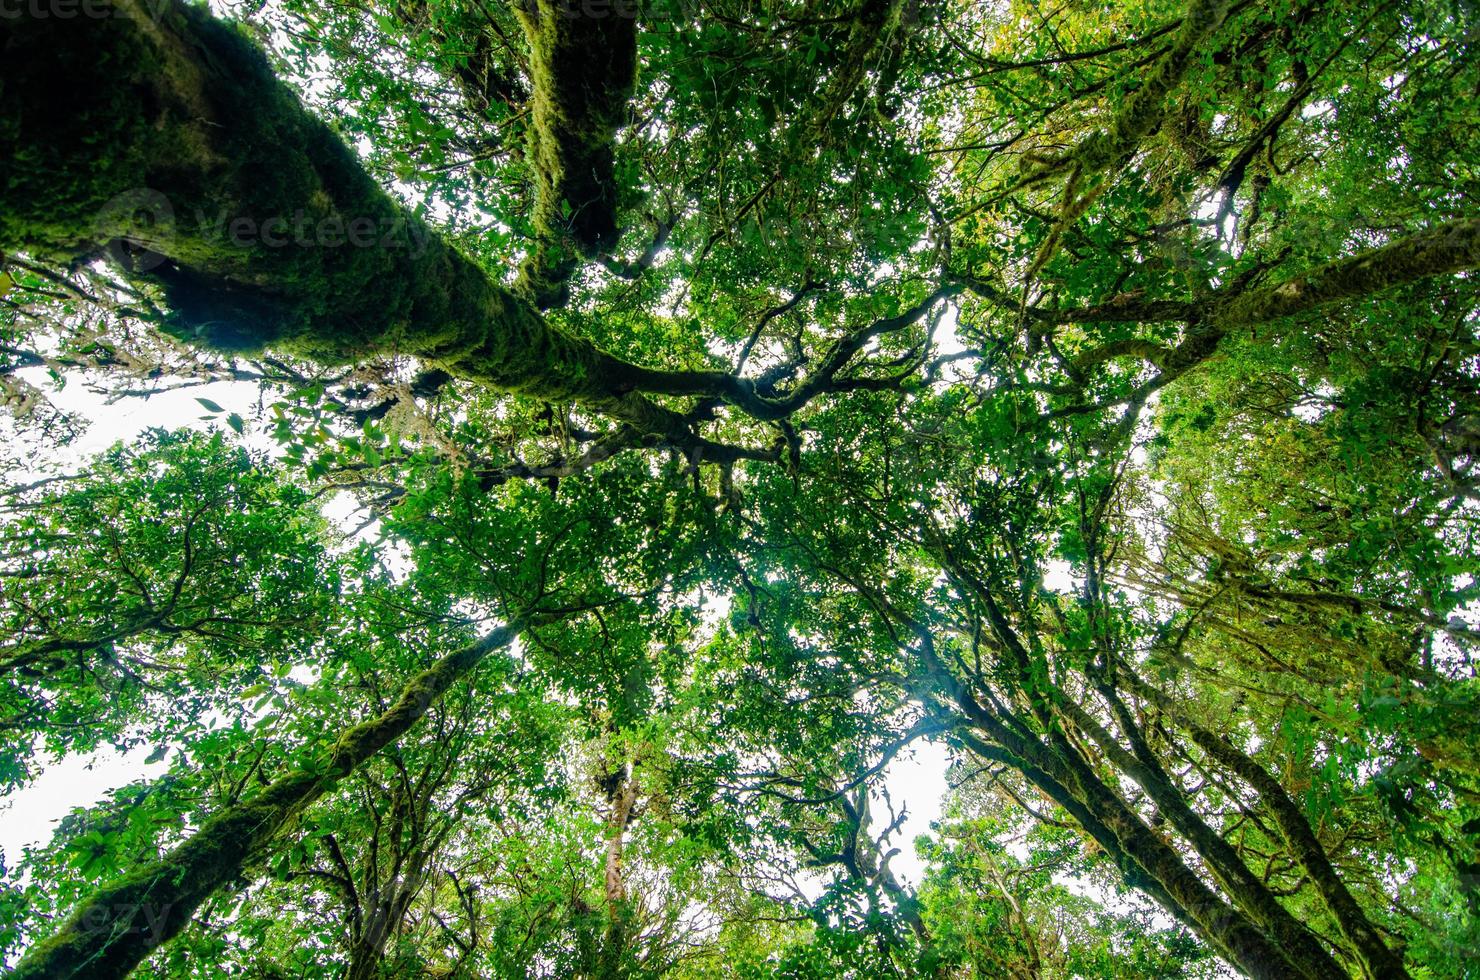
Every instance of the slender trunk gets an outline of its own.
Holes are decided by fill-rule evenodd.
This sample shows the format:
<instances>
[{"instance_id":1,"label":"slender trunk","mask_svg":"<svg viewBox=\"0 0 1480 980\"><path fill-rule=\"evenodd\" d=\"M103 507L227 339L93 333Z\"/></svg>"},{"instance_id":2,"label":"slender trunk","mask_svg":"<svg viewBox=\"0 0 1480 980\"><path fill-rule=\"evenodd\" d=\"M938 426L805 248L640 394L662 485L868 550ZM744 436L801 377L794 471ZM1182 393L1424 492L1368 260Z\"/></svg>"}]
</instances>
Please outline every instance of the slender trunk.
<instances>
[{"instance_id":1,"label":"slender trunk","mask_svg":"<svg viewBox=\"0 0 1480 980\"><path fill-rule=\"evenodd\" d=\"M871 70L879 70L881 63L881 50L899 29L904 6L903 0L864 0L855 11L847 37L840 46L838 53L838 66L831 72L826 86L818 95L815 108L806 119L805 123L794 130L794 148L809 150L828 141L828 129Z\"/></svg>"},{"instance_id":2,"label":"slender trunk","mask_svg":"<svg viewBox=\"0 0 1480 980\"><path fill-rule=\"evenodd\" d=\"M971 723L984 727L1001 745L1054 778L1059 792L1066 791L1117 839L1118 849L1161 886L1162 891L1195 922L1199 934L1223 947L1234 963L1254 976L1327 978L1347 976L1318 940L1283 908L1231 849L1186 803L1143 744L1139 756L1124 751L1079 704L1033 672L1030 654L987 585L958 562L956 570L980 598L992 629L1016 667L1023 696L1032 698L1044 736L1014 734L959 685L954 697ZM1140 819L1105 782L1065 734L1065 720L1096 742L1113 764L1138 782L1187 840L1240 907L1236 910L1200 881L1179 855ZM1134 745L1136 726L1121 718Z\"/></svg>"},{"instance_id":3,"label":"slender trunk","mask_svg":"<svg viewBox=\"0 0 1480 980\"><path fill-rule=\"evenodd\" d=\"M203 903L246 873L246 869L302 811L334 787L336 783L410 729L448 689L491 654L514 641L521 624L512 623L443 658L409 680L395 703L385 712L344 732L334 747L319 757L317 764L282 776L254 797L233 805L206 821L196 833L162 857L99 889L76 909L55 934L29 950L11 976L16 980L116 980L127 976L151 951L180 933Z\"/></svg>"},{"instance_id":4,"label":"slender trunk","mask_svg":"<svg viewBox=\"0 0 1480 980\"><path fill-rule=\"evenodd\" d=\"M1048 799L1064 809L1066 813L1110 858L1121 871L1127 884L1144 892L1189 930L1201 936L1221 955L1231 959L1231 955L1215 938L1206 936L1201 926L1161 885L1156 879L1147 877L1136 862L1125 852L1116 836L1088 810L1064 785L1030 762L987 741L970 730L960 729L955 734L964 746L983 758L999 762L1018 771Z\"/></svg>"},{"instance_id":5,"label":"slender trunk","mask_svg":"<svg viewBox=\"0 0 1480 980\"><path fill-rule=\"evenodd\" d=\"M1060 705L1069 720L1095 742L1114 766L1138 783L1172 825L1192 847L1219 884L1239 908L1278 941L1304 976L1317 979L1345 974L1314 935L1285 909L1264 883L1244 863L1234 848L1191 808L1180 788L1174 785L1139 734L1127 712L1117 711L1120 726L1133 747L1133 754L1126 752L1096 720L1070 699ZM1107 701L1117 700L1112 692L1101 692Z\"/></svg>"},{"instance_id":6,"label":"slender trunk","mask_svg":"<svg viewBox=\"0 0 1480 980\"><path fill-rule=\"evenodd\" d=\"M1131 683L1137 692L1170 714L1198 747L1214 760L1245 781L1257 792L1291 851L1334 916L1339 929L1351 944L1369 976L1377 980L1408 980L1409 976L1400 955L1389 949L1336 871L1306 818L1278 781L1263 766L1219 736L1191 720L1183 707L1163 692L1132 676Z\"/></svg>"},{"instance_id":7,"label":"slender trunk","mask_svg":"<svg viewBox=\"0 0 1480 980\"><path fill-rule=\"evenodd\" d=\"M353 946L343 980L372 980L383 972L382 968L386 944L404 920L410 905L423 883L423 870L419 863L405 875L389 881L379 893L373 896L361 936Z\"/></svg>"},{"instance_id":8,"label":"slender trunk","mask_svg":"<svg viewBox=\"0 0 1480 980\"><path fill-rule=\"evenodd\" d=\"M623 874L623 860L626 831L632 819L637 794L635 777L629 774L623 777L619 787L610 802L614 809L608 821L609 834L604 867L605 898L614 916L619 906L626 902L628 897Z\"/></svg>"},{"instance_id":9,"label":"slender trunk","mask_svg":"<svg viewBox=\"0 0 1480 980\"><path fill-rule=\"evenodd\" d=\"M869 892L870 904L874 906L873 893L875 888L882 890L894 904L896 912L916 936L923 949L928 947L931 937L922 916L918 899L898 878L888 863L889 859L870 829L871 815L868 784L864 783L859 786L851 800L846 793L836 799L850 829L849 843L844 851L844 866L855 880Z\"/></svg>"},{"instance_id":10,"label":"slender trunk","mask_svg":"<svg viewBox=\"0 0 1480 980\"><path fill-rule=\"evenodd\" d=\"M623 764L615 775L616 781L608 795L608 803L612 809L607 821L608 835L604 866L604 897L607 914L606 928L596 962L593 977L602 980L616 980L627 975L626 955L631 939L632 909L624 875L625 840L627 831L636 815L639 787L634 764Z\"/></svg>"},{"instance_id":11,"label":"slender trunk","mask_svg":"<svg viewBox=\"0 0 1480 980\"><path fill-rule=\"evenodd\" d=\"M1232 907L1202 881L1167 842L1163 841L1102 779L1065 735L1061 718L1053 714L1049 703L1065 704L1062 692L1035 676L1031 655L988 586L959 562L949 564L980 598L991 629L1016 668L1022 695L1032 700L1042 735L1011 730L996 714L982 705L967 689L952 681L953 697L966 719L986 732L1013 755L1053 782L1037 784L1059 802L1072 797L1076 819L1091 818L1097 834L1114 837L1107 851L1122 856L1121 867L1133 885L1153 879L1157 887L1149 893L1251 976L1272 978L1345 976L1331 961L1334 974L1318 962L1322 949L1287 948L1284 935L1270 936L1264 925ZM947 673L927 643L927 662L937 677ZM1279 913L1266 909L1275 921Z\"/></svg>"},{"instance_id":12,"label":"slender trunk","mask_svg":"<svg viewBox=\"0 0 1480 980\"><path fill-rule=\"evenodd\" d=\"M1123 846L1116 834L1071 791L1062 766L1057 764L1040 744L1013 731L979 702L946 668L936 654L929 633L920 629L921 653L927 670L964 726L957 729L956 735L966 747L984 758L995 760L1015 769L1067 813L1113 860L1129 886L1139 888L1226 958L1233 960L1235 955L1218 936L1209 933L1192 913L1177 900L1157 878L1150 876ZM971 731L977 728L994 741L990 742ZM1043 759L1044 766L1037 765L1032 759Z\"/></svg>"}]
</instances>

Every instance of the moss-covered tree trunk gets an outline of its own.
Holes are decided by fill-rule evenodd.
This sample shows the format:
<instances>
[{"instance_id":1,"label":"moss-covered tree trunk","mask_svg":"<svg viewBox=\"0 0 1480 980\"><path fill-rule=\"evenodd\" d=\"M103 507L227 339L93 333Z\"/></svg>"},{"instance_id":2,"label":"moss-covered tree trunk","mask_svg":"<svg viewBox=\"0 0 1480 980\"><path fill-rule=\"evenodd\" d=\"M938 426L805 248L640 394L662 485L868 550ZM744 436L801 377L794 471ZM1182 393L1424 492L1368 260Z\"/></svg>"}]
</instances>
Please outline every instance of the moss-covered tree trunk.
<instances>
[{"instance_id":1,"label":"moss-covered tree trunk","mask_svg":"<svg viewBox=\"0 0 1480 980\"><path fill-rule=\"evenodd\" d=\"M976 723L1008 750L1007 758L1050 798L1064 807L1116 861L1128 881L1148 893L1212 947L1249 976L1261 980L1287 980L1294 977L1345 976L1319 973L1318 965L1302 963L1297 950L1284 949L1249 918L1210 889L1169 843L1159 836L1096 775L1061 734L1045 736L1049 744L1015 736L978 705L973 705Z\"/></svg>"},{"instance_id":2,"label":"moss-covered tree trunk","mask_svg":"<svg viewBox=\"0 0 1480 980\"><path fill-rule=\"evenodd\" d=\"M496 629L478 641L446 656L411 679L388 711L346 731L334 746L312 765L280 777L255 796L230 807L206 821L195 834L159 859L98 890L72 913L54 935L30 949L11 976L16 980L112 980L125 977L154 949L176 936L210 897L246 874L248 867L302 811L329 791L337 782L409 730L446 691L492 653L509 645L520 631L517 623Z\"/></svg>"},{"instance_id":3,"label":"moss-covered tree trunk","mask_svg":"<svg viewBox=\"0 0 1480 980\"><path fill-rule=\"evenodd\" d=\"M948 705L945 712L956 725L956 737L973 752L1015 768L1078 823L1113 859L1130 885L1140 888L1232 964L1257 980L1286 980L1293 977L1346 977L1322 949L1315 956L1305 947L1289 948L1211 888L1170 844L1147 825L1098 774L1052 718L1043 732L1034 733L1032 724L996 702L989 708L951 674L936 654L927 634L921 633L921 659L932 681L938 685ZM1005 645L1016 650L1016 659L1027 656L1014 633L999 619Z\"/></svg>"},{"instance_id":4,"label":"moss-covered tree trunk","mask_svg":"<svg viewBox=\"0 0 1480 980\"><path fill-rule=\"evenodd\" d=\"M591 257L614 247L618 237L614 137L623 119L637 76L637 20L619 5L583 5L554 0L529 0L514 5L529 44L534 93L529 153L536 180L536 199L533 222L537 234L529 258L522 267L518 286L541 308L563 304L568 294L566 284L581 256Z\"/></svg>"},{"instance_id":5,"label":"moss-covered tree trunk","mask_svg":"<svg viewBox=\"0 0 1480 980\"><path fill-rule=\"evenodd\" d=\"M1239 909L1289 953L1299 968L1313 980L1343 976L1339 966L1313 933L1283 906L1265 882L1249 868L1235 848L1195 811L1180 787L1155 757L1129 710L1124 707L1114 689L1102 684L1099 689L1119 721L1123 737L1130 742L1133 751L1127 752L1110 732L1073 700L1065 698L1058 708L1077 730L1086 734L1118 770L1135 780L1179 834L1191 844L1213 878Z\"/></svg>"},{"instance_id":6,"label":"moss-covered tree trunk","mask_svg":"<svg viewBox=\"0 0 1480 980\"><path fill-rule=\"evenodd\" d=\"M648 431L675 437L685 430L681 418L632 391L632 367L548 323L521 294L499 284L381 190L336 133L309 113L275 76L261 51L237 30L178 0L98 2L111 16L0 18L0 144L11 158L0 177L0 251L26 251L64 262L106 252L132 277L158 284L172 319L168 329L186 340L233 352L273 346L312 359L345 362L396 352L419 356L461 377L554 401L575 400ZM590 239L605 242L607 222L582 205L583 222L595 221ZM633 82L629 70L610 82L623 104ZM612 108L600 113L609 143ZM558 76L547 70L535 80L554 84ZM552 166L576 166L551 152ZM584 73L587 88L603 84Z\"/></svg>"}]
</instances>

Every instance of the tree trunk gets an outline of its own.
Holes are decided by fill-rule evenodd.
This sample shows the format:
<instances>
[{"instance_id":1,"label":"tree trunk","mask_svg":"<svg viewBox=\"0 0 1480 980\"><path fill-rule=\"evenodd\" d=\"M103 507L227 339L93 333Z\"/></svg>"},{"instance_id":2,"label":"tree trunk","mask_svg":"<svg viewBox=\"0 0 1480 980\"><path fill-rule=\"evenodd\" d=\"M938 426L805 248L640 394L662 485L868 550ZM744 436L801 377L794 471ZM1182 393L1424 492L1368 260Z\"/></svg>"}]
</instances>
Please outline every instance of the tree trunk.
<instances>
[{"instance_id":1,"label":"tree trunk","mask_svg":"<svg viewBox=\"0 0 1480 980\"><path fill-rule=\"evenodd\" d=\"M1173 848L1142 822L1082 761L1074 759L1072 747L1058 747L1014 736L988 711L963 692L958 702L972 727L979 727L1006 750L1005 758L1065 809L1117 859L1129 883L1143 889L1220 953L1255 980L1284 980L1310 972L1296 969L1288 951L1282 949L1249 919L1222 899L1191 870Z\"/></svg>"},{"instance_id":2,"label":"tree trunk","mask_svg":"<svg viewBox=\"0 0 1480 980\"><path fill-rule=\"evenodd\" d=\"M627 975L626 956L632 938L633 912L624 872L625 842L627 832L633 821L640 788L634 762L620 763L616 772L609 774L613 779L606 799L612 810L607 820L607 841L604 864L604 897L607 914L606 928L597 955L593 977L602 980L618 980Z\"/></svg>"},{"instance_id":3,"label":"tree trunk","mask_svg":"<svg viewBox=\"0 0 1480 980\"><path fill-rule=\"evenodd\" d=\"M1131 742L1134 754L1126 752L1108 731L1076 703L1067 698L1061 706L1068 720L1100 747L1108 761L1141 787L1181 836L1190 843L1216 881L1237 906L1285 949L1299 969L1313 980L1344 974L1317 938L1282 905L1263 881L1250 870L1233 847L1193 810L1181 788L1176 785L1152 753L1126 710L1115 711L1124 735ZM1113 709L1120 708L1117 695L1106 686L1101 695Z\"/></svg>"},{"instance_id":4,"label":"tree trunk","mask_svg":"<svg viewBox=\"0 0 1480 980\"><path fill-rule=\"evenodd\" d=\"M401 926L412 902L423 884L423 870L418 866L411 871L388 882L370 900L362 934L352 947L343 980L373 980L384 973L383 964L386 945Z\"/></svg>"},{"instance_id":5,"label":"tree trunk","mask_svg":"<svg viewBox=\"0 0 1480 980\"><path fill-rule=\"evenodd\" d=\"M57 932L28 951L11 976L16 980L113 980L127 976L151 951L183 931L197 909L215 894L245 874L247 868L302 811L334 787L336 783L411 728L441 695L493 652L506 647L518 635L520 624L514 622L443 658L412 678L403 688L395 704L379 716L347 730L317 764L282 776L254 797L234 805L206 821L196 833L161 858L98 890L75 910Z\"/></svg>"},{"instance_id":6,"label":"tree trunk","mask_svg":"<svg viewBox=\"0 0 1480 980\"><path fill-rule=\"evenodd\" d=\"M637 29L633 11L604 6L591 10L560 0L535 0L513 5L530 45L530 69L534 83L529 155L536 177L536 201L533 220L537 238L520 272L519 287L541 308L563 304L568 294L566 283L576 266L578 256L592 257L613 247L618 239L613 143L637 77Z\"/></svg>"},{"instance_id":7,"label":"tree trunk","mask_svg":"<svg viewBox=\"0 0 1480 980\"><path fill-rule=\"evenodd\" d=\"M0 141L13 157L0 186L0 249L26 251L63 263L105 251L130 277L159 287L169 310L168 331L188 341L228 351L256 351L268 346L320 361L349 362L392 353L416 355L466 379L552 401L574 400L647 431L675 437L687 430L680 417L632 391L632 367L548 323L525 298L495 281L377 187L344 143L275 78L264 55L240 32L181 0L98 0L112 17L0 17Z\"/></svg>"},{"instance_id":8,"label":"tree trunk","mask_svg":"<svg viewBox=\"0 0 1480 980\"><path fill-rule=\"evenodd\" d=\"M1305 816L1276 779L1263 766L1222 738L1190 719L1185 709L1174 698L1133 676L1130 683L1136 692L1169 713L1197 746L1211 758L1245 781L1257 792L1291 851L1334 916L1342 933L1352 945L1369 976L1377 980L1410 980L1401 956L1388 947L1339 876Z\"/></svg>"}]
</instances>

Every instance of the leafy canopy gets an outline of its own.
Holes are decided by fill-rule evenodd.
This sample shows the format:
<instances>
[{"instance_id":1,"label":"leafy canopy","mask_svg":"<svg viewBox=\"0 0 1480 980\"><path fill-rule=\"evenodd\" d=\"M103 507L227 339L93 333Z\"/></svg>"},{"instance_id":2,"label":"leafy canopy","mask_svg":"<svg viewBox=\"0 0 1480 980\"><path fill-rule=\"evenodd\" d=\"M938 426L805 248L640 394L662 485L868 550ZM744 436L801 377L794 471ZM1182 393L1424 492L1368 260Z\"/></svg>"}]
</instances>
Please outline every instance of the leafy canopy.
<instances>
[{"instance_id":1,"label":"leafy canopy","mask_svg":"<svg viewBox=\"0 0 1480 980\"><path fill-rule=\"evenodd\" d=\"M1149 977L1462 978L1480 955L1480 755L1475 625L1480 384L1480 98L1475 12L1467 3L1125 0L1103 3L374 0L198 6L115 1L102 19L32 8L0 21L0 135L14 164L0 180L0 376L10 474L0 492L0 787L18 807L52 759L100 750L167 766L65 816L50 840L3 858L0 952L19 977ZM85 460L68 447L124 404L157 396L200 422L137 433ZM942 815L926 830L909 819L935 802L900 776L916 753L949 760Z\"/></svg>"}]
</instances>

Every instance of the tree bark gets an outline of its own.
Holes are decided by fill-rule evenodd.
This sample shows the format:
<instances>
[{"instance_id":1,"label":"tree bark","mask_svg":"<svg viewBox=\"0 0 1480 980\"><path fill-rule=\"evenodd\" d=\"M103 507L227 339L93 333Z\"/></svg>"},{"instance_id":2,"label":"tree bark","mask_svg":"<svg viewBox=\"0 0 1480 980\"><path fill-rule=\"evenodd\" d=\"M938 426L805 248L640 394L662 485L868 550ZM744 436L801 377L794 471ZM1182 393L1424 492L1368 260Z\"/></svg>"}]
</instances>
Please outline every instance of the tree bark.
<instances>
[{"instance_id":1,"label":"tree bark","mask_svg":"<svg viewBox=\"0 0 1480 980\"><path fill-rule=\"evenodd\" d=\"M1352 945L1369 976L1377 980L1408 980L1409 976L1400 956L1388 947L1337 873L1303 813L1272 774L1257 762L1224 739L1192 720L1177 701L1151 685L1133 676L1130 683L1137 693L1170 714L1196 745L1212 759L1245 781L1257 792L1291 851L1334 916L1342 933Z\"/></svg>"},{"instance_id":2,"label":"tree bark","mask_svg":"<svg viewBox=\"0 0 1480 980\"><path fill-rule=\"evenodd\" d=\"M1138 783L1181 836L1189 842L1216 880L1239 908L1278 941L1304 975L1315 980L1344 974L1316 937L1287 911L1264 883L1247 867L1234 848L1196 813L1153 754L1126 711L1115 711L1123 732L1132 745L1130 754L1092 716L1069 698L1059 705L1073 725L1092 739L1115 767ZM1101 696L1109 703L1115 696L1113 691L1104 691Z\"/></svg>"},{"instance_id":3,"label":"tree bark","mask_svg":"<svg viewBox=\"0 0 1480 980\"><path fill-rule=\"evenodd\" d=\"M567 281L577 266L578 256L593 257L614 247L618 238L614 140L635 85L637 64L637 29L634 11L616 5L591 8L558 0L526 0L513 6L530 45L530 70L534 85L529 155L536 179L536 200L533 218L536 237L531 254L521 268L518 286L541 309L563 304L568 296Z\"/></svg>"},{"instance_id":4,"label":"tree bark","mask_svg":"<svg viewBox=\"0 0 1480 980\"><path fill-rule=\"evenodd\" d=\"M626 835L635 818L640 789L636 768L638 762L635 756L631 761L618 761L616 770L608 773L607 805L612 809L606 820L607 836L603 866L603 894L607 917L604 932L596 954L592 976L605 980L616 980L627 975L625 963L633 936L634 912L625 877L625 853Z\"/></svg>"}]
</instances>

